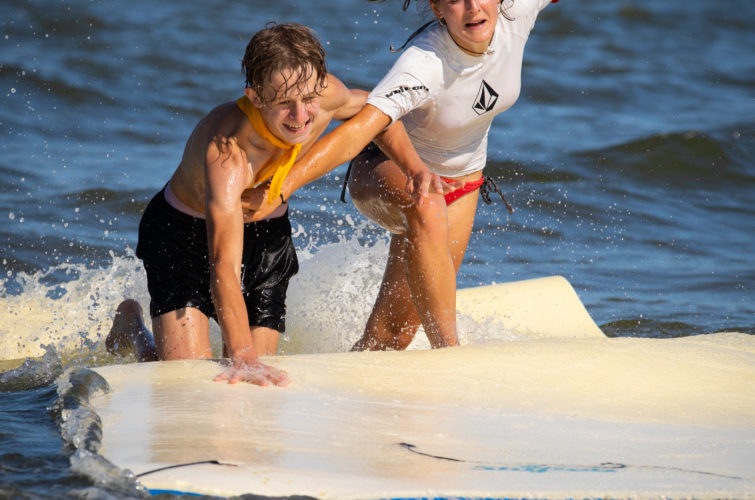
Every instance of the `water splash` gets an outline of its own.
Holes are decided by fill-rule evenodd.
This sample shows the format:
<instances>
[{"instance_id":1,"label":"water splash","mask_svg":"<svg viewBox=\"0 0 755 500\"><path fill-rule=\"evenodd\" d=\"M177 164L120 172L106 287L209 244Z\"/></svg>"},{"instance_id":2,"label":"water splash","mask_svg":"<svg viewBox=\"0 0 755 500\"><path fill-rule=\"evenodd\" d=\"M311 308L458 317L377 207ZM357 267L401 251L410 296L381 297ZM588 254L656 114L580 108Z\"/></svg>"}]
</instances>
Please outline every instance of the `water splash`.
<instances>
[{"instance_id":1,"label":"water splash","mask_svg":"<svg viewBox=\"0 0 755 500\"><path fill-rule=\"evenodd\" d=\"M31 274L18 273L0 284L0 368L11 371L4 373L2 383L12 385L14 380L51 380L68 367L98 366L122 361L107 353L104 344L117 306L125 297L137 300L145 311L150 307L146 278L141 262L131 253L121 257L112 255L110 266L92 269L82 264L65 264ZM292 354L348 351L361 335L377 295L388 253L388 235L365 239L358 226L349 236L341 235L336 242L312 244L309 240L299 245L300 272L291 280L287 301L287 330L279 344L278 354ZM480 324L469 317L459 315L458 331L462 343L477 343L500 339L504 330L501 325ZM210 339L215 357L222 356L220 330L215 322L210 322ZM421 328L410 348L423 350L430 346ZM304 234L305 240L317 237Z\"/></svg>"},{"instance_id":2,"label":"water splash","mask_svg":"<svg viewBox=\"0 0 755 500\"><path fill-rule=\"evenodd\" d=\"M112 264L105 268L89 268L82 264L63 264L31 274L21 273L6 279L0 287L0 359L9 360L42 357L51 350L57 351L65 366L75 359L88 359L95 365L99 355L106 356L102 342L109 329L113 313L119 302L125 297L135 297L139 300L147 300L146 279L140 262L132 255L120 257L111 254Z\"/></svg>"},{"instance_id":3,"label":"water splash","mask_svg":"<svg viewBox=\"0 0 755 500\"><path fill-rule=\"evenodd\" d=\"M29 358L23 361L21 365L17 366L16 360L7 363L0 361L0 391L21 391L49 385L62 373L62 363L53 346L42 346L46 352L41 358L35 359ZM1 371L7 368L11 368L6 371Z\"/></svg>"}]
</instances>

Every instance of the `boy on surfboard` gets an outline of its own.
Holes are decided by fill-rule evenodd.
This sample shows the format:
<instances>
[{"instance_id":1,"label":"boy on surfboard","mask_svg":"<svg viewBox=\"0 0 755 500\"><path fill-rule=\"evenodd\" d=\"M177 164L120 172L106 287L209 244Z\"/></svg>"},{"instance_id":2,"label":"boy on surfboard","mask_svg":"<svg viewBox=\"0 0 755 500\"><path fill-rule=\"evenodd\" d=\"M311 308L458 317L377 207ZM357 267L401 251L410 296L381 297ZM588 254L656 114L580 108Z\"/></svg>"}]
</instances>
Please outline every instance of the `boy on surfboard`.
<instances>
[{"instance_id":1,"label":"boy on surfboard","mask_svg":"<svg viewBox=\"0 0 755 500\"><path fill-rule=\"evenodd\" d=\"M119 306L105 345L111 353L134 347L139 361L210 358L209 317L215 318L220 325L226 355L230 357L233 365L214 379L265 385L286 385L289 379L284 371L260 362L257 356L275 353L279 335L285 328L285 297L290 278L299 270L292 238L286 201L279 192L282 181L299 153L307 151L333 119L344 120L356 114L365 103L366 91L349 89L326 70L324 50L310 29L298 24L271 24L251 38L241 65L247 81L242 98L217 106L200 120L186 143L182 159L168 183L148 204L140 223L136 255L143 261L147 276L154 340L142 321L141 307L135 300L124 300ZM269 195L279 200L280 206L263 220L254 223L242 207L242 192L262 183L270 184Z\"/></svg>"}]
</instances>

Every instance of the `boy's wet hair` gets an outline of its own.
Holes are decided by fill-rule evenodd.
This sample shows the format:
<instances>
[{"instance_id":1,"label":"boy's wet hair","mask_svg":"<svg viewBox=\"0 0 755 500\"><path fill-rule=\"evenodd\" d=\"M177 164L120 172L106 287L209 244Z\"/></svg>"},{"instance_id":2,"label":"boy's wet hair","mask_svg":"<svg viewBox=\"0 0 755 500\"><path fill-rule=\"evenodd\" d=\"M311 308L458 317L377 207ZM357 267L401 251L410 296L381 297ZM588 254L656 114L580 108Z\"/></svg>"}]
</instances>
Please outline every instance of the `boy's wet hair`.
<instances>
[{"instance_id":1,"label":"boy's wet hair","mask_svg":"<svg viewBox=\"0 0 755 500\"><path fill-rule=\"evenodd\" d=\"M241 66L246 79L246 86L252 89L264 103L281 94L280 89L275 89L275 93L271 96L269 91L265 91L266 85L270 84L273 73L289 70L295 75L296 81L285 81L282 96L293 88L303 88L304 84L314 75L316 76L316 89L318 93L325 86L327 73L325 58L325 51L312 30L298 23L278 23L271 22L263 29L257 32L248 43Z\"/></svg>"}]
</instances>

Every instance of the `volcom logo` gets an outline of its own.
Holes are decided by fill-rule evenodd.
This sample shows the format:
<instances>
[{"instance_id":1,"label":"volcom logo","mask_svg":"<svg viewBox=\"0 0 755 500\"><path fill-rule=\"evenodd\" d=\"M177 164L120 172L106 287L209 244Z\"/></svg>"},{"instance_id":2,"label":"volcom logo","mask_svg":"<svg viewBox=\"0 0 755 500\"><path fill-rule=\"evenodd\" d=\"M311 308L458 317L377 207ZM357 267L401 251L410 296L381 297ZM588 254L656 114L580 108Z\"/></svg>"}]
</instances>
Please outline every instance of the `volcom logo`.
<instances>
[{"instance_id":1,"label":"volcom logo","mask_svg":"<svg viewBox=\"0 0 755 500\"><path fill-rule=\"evenodd\" d=\"M495 106L499 95L488 83L483 80L477 95L473 108L476 113L480 115L492 110Z\"/></svg>"},{"instance_id":2,"label":"volcom logo","mask_svg":"<svg viewBox=\"0 0 755 500\"><path fill-rule=\"evenodd\" d=\"M427 87L423 85L414 86L410 87L408 86L402 85L397 88L386 94L385 95L386 98L390 98L394 95L410 91L420 91L418 90L430 91Z\"/></svg>"}]
</instances>

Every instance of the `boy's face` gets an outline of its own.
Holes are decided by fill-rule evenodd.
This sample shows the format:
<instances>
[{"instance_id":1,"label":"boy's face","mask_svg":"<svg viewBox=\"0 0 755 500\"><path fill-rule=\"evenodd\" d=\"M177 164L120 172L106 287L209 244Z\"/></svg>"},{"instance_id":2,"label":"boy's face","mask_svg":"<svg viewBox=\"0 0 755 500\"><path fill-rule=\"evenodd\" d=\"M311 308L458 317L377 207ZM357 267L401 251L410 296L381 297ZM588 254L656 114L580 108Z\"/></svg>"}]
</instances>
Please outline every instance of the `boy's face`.
<instances>
[{"instance_id":1,"label":"boy's face","mask_svg":"<svg viewBox=\"0 0 755 500\"><path fill-rule=\"evenodd\" d=\"M308 80L299 82L299 71L284 70L273 75L269 84L265 89L267 94L264 102L255 96L248 95L254 105L259 108L264 121L271 133L286 142L294 144L305 142L312 132L313 125L320 108L320 97L317 91L317 76L313 73Z\"/></svg>"}]
</instances>

